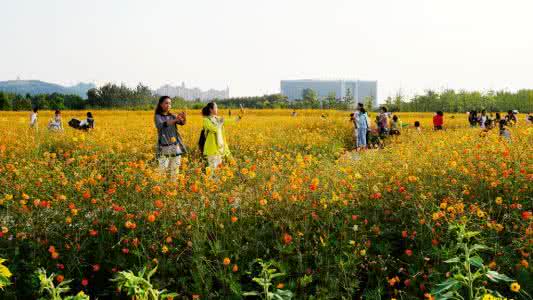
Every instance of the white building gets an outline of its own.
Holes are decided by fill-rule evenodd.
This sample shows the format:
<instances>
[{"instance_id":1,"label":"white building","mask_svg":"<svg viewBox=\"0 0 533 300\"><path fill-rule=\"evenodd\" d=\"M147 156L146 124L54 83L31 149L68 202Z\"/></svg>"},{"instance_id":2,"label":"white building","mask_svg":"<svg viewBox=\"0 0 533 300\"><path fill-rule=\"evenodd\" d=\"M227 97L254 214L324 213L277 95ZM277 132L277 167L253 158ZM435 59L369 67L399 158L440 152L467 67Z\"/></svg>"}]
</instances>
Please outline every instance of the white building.
<instances>
[{"instance_id":1,"label":"white building","mask_svg":"<svg viewBox=\"0 0 533 300\"><path fill-rule=\"evenodd\" d=\"M352 96L356 103L363 103L371 99L374 107L378 107L377 88L377 81L347 80L323 80L305 79L303 80L282 80L280 84L281 86L281 93L289 98L288 100L302 99L303 92L307 89L313 89L318 95L319 99L323 99L333 93L337 99L344 99L348 93Z\"/></svg>"},{"instance_id":2,"label":"white building","mask_svg":"<svg viewBox=\"0 0 533 300\"><path fill-rule=\"evenodd\" d=\"M220 90L210 89L206 91L203 91L198 88L187 88L184 82L182 82L181 86L172 86L168 84L164 85L155 91L156 95L175 97L177 96L185 99L191 101L198 99L202 101L208 101L216 99L225 99L229 98L229 87L224 90Z\"/></svg>"}]
</instances>

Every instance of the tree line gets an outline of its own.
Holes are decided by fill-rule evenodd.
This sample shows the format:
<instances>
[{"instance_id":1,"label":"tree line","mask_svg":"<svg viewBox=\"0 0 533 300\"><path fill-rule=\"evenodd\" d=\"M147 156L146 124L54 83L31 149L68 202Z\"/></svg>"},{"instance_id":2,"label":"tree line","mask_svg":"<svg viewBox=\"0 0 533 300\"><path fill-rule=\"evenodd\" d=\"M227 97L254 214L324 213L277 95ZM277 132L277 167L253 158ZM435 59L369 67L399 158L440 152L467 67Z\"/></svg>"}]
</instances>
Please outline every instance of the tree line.
<instances>
[{"instance_id":1,"label":"tree line","mask_svg":"<svg viewBox=\"0 0 533 300\"><path fill-rule=\"evenodd\" d=\"M15 111L28 110L34 108L55 110L60 109L76 110L87 109L153 109L159 96L154 94L150 88L140 83L134 88L129 88L123 84L119 85L109 83L98 88L89 89L86 100L76 95L57 94L23 95L0 92L0 110L11 110ZM422 94L408 98L399 93L394 97L388 97L383 104L391 111L428 112L440 111L449 112L460 112L485 109L489 111L506 111L516 109L523 112L529 112L533 110L533 90L522 89L516 92L502 91L492 91L486 92L445 90L441 92L429 90ZM221 108L238 108L269 109L283 108L288 109L328 109L347 110L354 107L355 101L349 90L343 98L337 98L334 93L320 99L313 89L305 89L300 100L289 101L286 96L278 94L250 97L237 97L225 99L214 99ZM173 107L197 109L203 107L206 103L199 100L189 101L179 97L173 97ZM365 98L363 102L368 109L372 110L379 109L372 106L372 98Z\"/></svg>"}]
</instances>

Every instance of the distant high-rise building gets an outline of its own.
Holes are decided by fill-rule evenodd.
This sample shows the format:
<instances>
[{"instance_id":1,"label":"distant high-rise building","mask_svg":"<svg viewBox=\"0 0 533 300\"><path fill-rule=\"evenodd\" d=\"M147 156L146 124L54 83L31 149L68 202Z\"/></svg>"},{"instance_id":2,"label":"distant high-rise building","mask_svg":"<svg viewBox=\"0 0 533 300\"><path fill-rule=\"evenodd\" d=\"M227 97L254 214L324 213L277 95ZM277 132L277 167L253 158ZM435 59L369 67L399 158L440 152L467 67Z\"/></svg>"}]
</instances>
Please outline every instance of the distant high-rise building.
<instances>
[{"instance_id":1,"label":"distant high-rise building","mask_svg":"<svg viewBox=\"0 0 533 300\"><path fill-rule=\"evenodd\" d=\"M290 101L298 99L302 99L303 92L307 89L313 89L318 95L319 99L324 99L333 93L337 99L346 99L347 96L351 96L354 100L354 103L364 103L370 99L371 99L374 108L378 106L377 90L377 81L347 80L323 80L306 79L302 80L281 80L281 94L287 97Z\"/></svg>"},{"instance_id":2,"label":"distant high-rise building","mask_svg":"<svg viewBox=\"0 0 533 300\"><path fill-rule=\"evenodd\" d=\"M192 101L198 99L202 101L208 101L218 99L225 99L229 98L229 87L224 90L219 90L211 89L204 91L198 88L186 88L185 84L184 82L179 86L173 86L168 84L164 85L155 91L155 94L160 95L164 95L172 97L180 97L186 100Z\"/></svg>"}]
</instances>

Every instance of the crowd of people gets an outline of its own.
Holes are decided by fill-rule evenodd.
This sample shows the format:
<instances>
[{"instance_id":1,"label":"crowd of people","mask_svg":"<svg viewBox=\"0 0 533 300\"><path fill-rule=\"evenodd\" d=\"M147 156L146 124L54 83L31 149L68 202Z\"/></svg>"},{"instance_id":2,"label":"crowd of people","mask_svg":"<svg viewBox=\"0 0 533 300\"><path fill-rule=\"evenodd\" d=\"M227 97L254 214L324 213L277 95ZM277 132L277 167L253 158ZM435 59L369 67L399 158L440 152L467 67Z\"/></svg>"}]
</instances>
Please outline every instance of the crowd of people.
<instances>
[{"instance_id":1,"label":"crowd of people","mask_svg":"<svg viewBox=\"0 0 533 300\"><path fill-rule=\"evenodd\" d=\"M181 163L181 157L188 152L177 127L186 125L186 112L175 114L171 112L171 97L163 96L159 100L154 112L154 121L157 132L156 157L158 168L161 174L176 180ZM388 112L386 107L381 107L375 118L375 128L372 128L369 114L362 103L358 103L356 111L350 115L350 119L353 124L353 132L356 150L383 147L383 141L389 136L400 135L402 128L408 126L400 121L399 117ZM198 146L210 169L216 169L231 155L224 131L225 118L219 116L217 104L210 101L202 110L203 121ZM487 132L498 125L500 135L510 141L510 132L507 127L517 123L517 111L509 111L505 116L501 117L500 113L488 113L483 109L479 114L475 111L468 112L468 121L471 127L478 127ZM94 129L94 119L91 112L87 112L85 120L71 119L68 123L71 128L82 130L89 130ZM61 112L57 109L48 124L48 129L54 132L63 131ZM444 115L443 111L437 111L433 117L433 129L437 131L444 129ZM38 129L38 109L34 108L30 117L30 127ZM422 133L422 128L420 122L415 120L414 127L417 133ZM240 112L236 118L237 122L242 119L244 111L241 106ZM525 120L529 124L533 123L533 117L528 113ZM297 112L293 111L290 117L297 117ZM328 114L322 114L321 119L327 119ZM228 114L231 118L231 109Z\"/></svg>"}]
</instances>

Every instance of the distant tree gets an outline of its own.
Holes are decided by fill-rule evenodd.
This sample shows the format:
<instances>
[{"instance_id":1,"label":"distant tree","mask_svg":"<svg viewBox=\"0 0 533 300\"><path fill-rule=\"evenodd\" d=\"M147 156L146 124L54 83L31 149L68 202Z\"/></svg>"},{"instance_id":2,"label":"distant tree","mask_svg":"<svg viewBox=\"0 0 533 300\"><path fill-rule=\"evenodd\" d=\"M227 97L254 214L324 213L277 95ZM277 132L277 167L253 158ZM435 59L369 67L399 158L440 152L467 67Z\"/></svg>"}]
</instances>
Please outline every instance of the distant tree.
<instances>
[{"instance_id":1,"label":"distant tree","mask_svg":"<svg viewBox=\"0 0 533 300\"><path fill-rule=\"evenodd\" d=\"M366 110L368 111L372 111L374 109L373 104L373 98L372 96L368 96L364 98L364 105Z\"/></svg>"},{"instance_id":2,"label":"distant tree","mask_svg":"<svg viewBox=\"0 0 533 300\"><path fill-rule=\"evenodd\" d=\"M8 95L0 91L0 110L11 110L11 103L9 97L8 99Z\"/></svg>"},{"instance_id":3,"label":"distant tree","mask_svg":"<svg viewBox=\"0 0 533 300\"><path fill-rule=\"evenodd\" d=\"M302 100L306 101L313 102L318 100L318 96L315 90L311 89L304 89L302 92Z\"/></svg>"},{"instance_id":4,"label":"distant tree","mask_svg":"<svg viewBox=\"0 0 533 300\"><path fill-rule=\"evenodd\" d=\"M345 99L343 99L346 104L350 106L350 105L354 104L354 97L350 88L347 88L346 91L344 98Z\"/></svg>"},{"instance_id":5,"label":"distant tree","mask_svg":"<svg viewBox=\"0 0 533 300\"><path fill-rule=\"evenodd\" d=\"M12 103L12 109L16 111L29 110L32 108L32 103L30 98L26 98L19 95L17 95L13 98Z\"/></svg>"}]
</instances>

